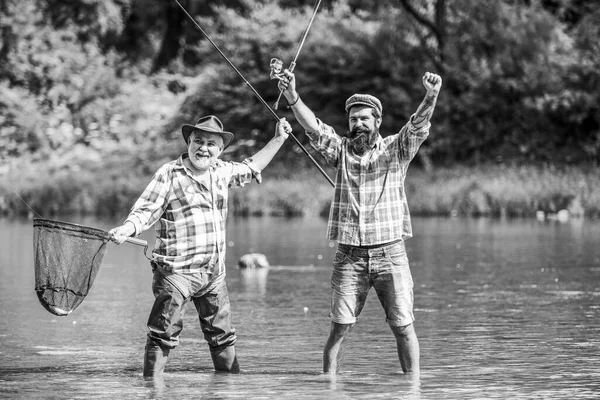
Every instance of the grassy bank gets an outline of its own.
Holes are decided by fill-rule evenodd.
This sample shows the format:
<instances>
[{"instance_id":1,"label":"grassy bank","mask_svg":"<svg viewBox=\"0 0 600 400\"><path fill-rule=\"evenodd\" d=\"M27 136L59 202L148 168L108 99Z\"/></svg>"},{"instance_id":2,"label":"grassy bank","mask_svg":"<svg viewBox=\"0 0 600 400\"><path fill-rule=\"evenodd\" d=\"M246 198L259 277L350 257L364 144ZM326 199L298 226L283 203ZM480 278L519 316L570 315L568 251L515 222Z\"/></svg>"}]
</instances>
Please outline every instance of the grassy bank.
<instances>
[{"instance_id":1,"label":"grassy bank","mask_svg":"<svg viewBox=\"0 0 600 400\"><path fill-rule=\"evenodd\" d=\"M406 185L410 205L413 214L428 215L449 215L531 217L540 211L552 215L562 210L568 210L571 216L596 218L600 217L600 178L597 169L570 167L559 168L526 166L520 167L491 167L439 169L430 174L414 169L410 170Z\"/></svg>"},{"instance_id":2,"label":"grassy bank","mask_svg":"<svg viewBox=\"0 0 600 400\"><path fill-rule=\"evenodd\" d=\"M518 217L535 217L539 210L551 215L567 209L571 216L600 217L600 177L596 170L573 167L560 168L527 166L523 167L488 166L475 168L460 167L435 169L432 173L411 166L406 182L406 190L412 215L420 215ZM139 168L125 168L115 163L103 163L112 167L82 169L79 163L63 163L72 167L53 170L43 163L21 163L18 167L7 170L0 178L0 213L5 216L33 214L31 210L24 202L44 217L69 214L91 214L124 217L137 197L149 181L155 168L132 160L132 165L146 165ZM230 194L230 213L240 215L327 216L332 192L330 185L315 170L305 171L290 178L272 176L267 169L262 185L253 184L241 189L231 189ZM122 156L115 154L116 159Z\"/></svg>"}]
</instances>

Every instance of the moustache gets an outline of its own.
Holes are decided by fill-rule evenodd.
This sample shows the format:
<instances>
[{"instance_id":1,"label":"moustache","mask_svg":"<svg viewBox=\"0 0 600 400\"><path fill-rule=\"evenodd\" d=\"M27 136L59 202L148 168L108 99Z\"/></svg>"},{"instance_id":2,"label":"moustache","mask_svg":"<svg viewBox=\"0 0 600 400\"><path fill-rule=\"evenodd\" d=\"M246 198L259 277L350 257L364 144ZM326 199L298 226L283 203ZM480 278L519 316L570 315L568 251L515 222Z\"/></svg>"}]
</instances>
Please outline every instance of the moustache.
<instances>
[{"instance_id":1,"label":"moustache","mask_svg":"<svg viewBox=\"0 0 600 400\"><path fill-rule=\"evenodd\" d=\"M370 129L365 127L354 127L353 129L349 131L349 137L356 137L360 135L368 135L372 133Z\"/></svg>"}]
</instances>

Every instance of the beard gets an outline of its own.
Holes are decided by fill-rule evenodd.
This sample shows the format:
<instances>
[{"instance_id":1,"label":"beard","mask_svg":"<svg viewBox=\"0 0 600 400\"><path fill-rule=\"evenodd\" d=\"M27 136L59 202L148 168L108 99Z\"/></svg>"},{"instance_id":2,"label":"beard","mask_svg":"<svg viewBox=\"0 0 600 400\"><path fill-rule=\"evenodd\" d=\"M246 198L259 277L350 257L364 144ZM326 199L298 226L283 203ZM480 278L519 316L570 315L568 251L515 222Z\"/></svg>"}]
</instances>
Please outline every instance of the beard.
<instances>
[{"instance_id":1,"label":"beard","mask_svg":"<svg viewBox=\"0 0 600 400\"><path fill-rule=\"evenodd\" d=\"M373 148L379 132L377 128L373 130L366 128L356 128L349 131L347 135L350 139L350 146L356 154L361 155L367 151Z\"/></svg>"},{"instance_id":2,"label":"beard","mask_svg":"<svg viewBox=\"0 0 600 400\"><path fill-rule=\"evenodd\" d=\"M192 153L188 152L188 158L191 165L198 171L204 171L208 170L214 161L213 157L209 154L210 155L202 155L198 153Z\"/></svg>"}]
</instances>

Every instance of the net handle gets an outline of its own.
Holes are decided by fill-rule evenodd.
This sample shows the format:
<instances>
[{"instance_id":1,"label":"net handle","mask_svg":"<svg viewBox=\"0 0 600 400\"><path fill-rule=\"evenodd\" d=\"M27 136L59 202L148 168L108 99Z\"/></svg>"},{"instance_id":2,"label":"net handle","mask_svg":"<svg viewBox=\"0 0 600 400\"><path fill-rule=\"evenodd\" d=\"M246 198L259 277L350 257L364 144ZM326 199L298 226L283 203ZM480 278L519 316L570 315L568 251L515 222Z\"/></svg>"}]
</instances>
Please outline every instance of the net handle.
<instances>
[{"instance_id":1,"label":"net handle","mask_svg":"<svg viewBox=\"0 0 600 400\"><path fill-rule=\"evenodd\" d=\"M148 245L147 241L146 240L129 237L125 240L125 241L130 243L136 245L143 247L147 247Z\"/></svg>"},{"instance_id":2,"label":"net handle","mask_svg":"<svg viewBox=\"0 0 600 400\"><path fill-rule=\"evenodd\" d=\"M147 259L151 261L151 257L148 257L147 253L148 249L148 244L146 240L131 237L127 237L124 242L128 242L132 244L137 245L141 247L144 247L144 255Z\"/></svg>"},{"instance_id":3,"label":"net handle","mask_svg":"<svg viewBox=\"0 0 600 400\"><path fill-rule=\"evenodd\" d=\"M148 248L148 244L146 240L136 238L132 237L127 237L124 241L144 248L144 255L147 259L151 261L152 259L150 256L149 258L147 254Z\"/></svg>"}]
</instances>

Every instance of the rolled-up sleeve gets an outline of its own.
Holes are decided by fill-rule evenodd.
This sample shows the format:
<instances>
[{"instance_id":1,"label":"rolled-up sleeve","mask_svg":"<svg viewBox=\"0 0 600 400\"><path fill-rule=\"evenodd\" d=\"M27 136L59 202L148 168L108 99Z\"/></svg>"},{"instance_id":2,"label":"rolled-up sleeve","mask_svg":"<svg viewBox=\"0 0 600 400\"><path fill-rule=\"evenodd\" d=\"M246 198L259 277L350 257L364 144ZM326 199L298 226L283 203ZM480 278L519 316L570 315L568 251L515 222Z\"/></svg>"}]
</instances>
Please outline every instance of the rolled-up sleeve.
<instances>
[{"instance_id":1,"label":"rolled-up sleeve","mask_svg":"<svg viewBox=\"0 0 600 400\"><path fill-rule=\"evenodd\" d=\"M426 139L428 137L431 124L428 122L422 126L419 127L413 124L414 113L407 124L402 128L398 134L398 153L400 158L406 161L409 161L413 159L421 145Z\"/></svg>"},{"instance_id":2,"label":"rolled-up sleeve","mask_svg":"<svg viewBox=\"0 0 600 400\"><path fill-rule=\"evenodd\" d=\"M331 126L324 124L321 120L317 119L318 125L318 129L313 132L305 131L310 141L312 147L325 157L328 163L333 166L337 166L339 155L342 145L342 139Z\"/></svg>"},{"instance_id":3,"label":"rolled-up sleeve","mask_svg":"<svg viewBox=\"0 0 600 400\"><path fill-rule=\"evenodd\" d=\"M254 179L259 183L263 182L261 172L251 167L252 159L248 158L242 162L222 162L218 169L219 173L228 183L228 187L232 188L237 187L243 187Z\"/></svg>"},{"instance_id":4,"label":"rolled-up sleeve","mask_svg":"<svg viewBox=\"0 0 600 400\"><path fill-rule=\"evenodd\" d=\"M125 221L131 222L135 228L135 236L151 227L162 215L168 202L171 185L171 180L169 175L171 171L171 166L166 164L157 171L148 185L133 206L130 213Z\"/></svg>"}]
</instances>

